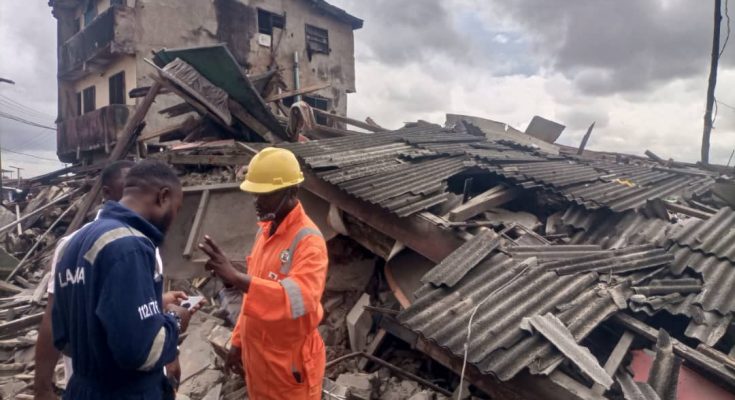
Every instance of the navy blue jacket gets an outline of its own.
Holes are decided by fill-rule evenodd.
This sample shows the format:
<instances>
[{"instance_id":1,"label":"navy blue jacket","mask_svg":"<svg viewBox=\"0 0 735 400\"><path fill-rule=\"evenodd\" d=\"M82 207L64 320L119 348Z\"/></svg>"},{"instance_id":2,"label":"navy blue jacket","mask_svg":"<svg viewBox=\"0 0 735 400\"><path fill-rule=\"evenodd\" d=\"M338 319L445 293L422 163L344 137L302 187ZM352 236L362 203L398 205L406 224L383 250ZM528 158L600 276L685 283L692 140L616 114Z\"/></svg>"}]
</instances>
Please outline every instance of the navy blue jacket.
<instances>
[{"instance_id":1,"label":"navy blue jacket","mask_svg":"<svg viewBox=\"0 0 735 400\"><path fill-rule=\"evenodd\" d=\"M116 202L106 202L98 219L84 227L65 244L56 266L55 285L55 298L52 316L54 345L72 357L74 372L64 398L126 399L131 398L160 399L164 379L162 367L176 358L178 335L175 319L162 313L162 277L154 277L156 269L155 249L164 237L158 229L131 210Z\"/></svg>"}]
</instances>

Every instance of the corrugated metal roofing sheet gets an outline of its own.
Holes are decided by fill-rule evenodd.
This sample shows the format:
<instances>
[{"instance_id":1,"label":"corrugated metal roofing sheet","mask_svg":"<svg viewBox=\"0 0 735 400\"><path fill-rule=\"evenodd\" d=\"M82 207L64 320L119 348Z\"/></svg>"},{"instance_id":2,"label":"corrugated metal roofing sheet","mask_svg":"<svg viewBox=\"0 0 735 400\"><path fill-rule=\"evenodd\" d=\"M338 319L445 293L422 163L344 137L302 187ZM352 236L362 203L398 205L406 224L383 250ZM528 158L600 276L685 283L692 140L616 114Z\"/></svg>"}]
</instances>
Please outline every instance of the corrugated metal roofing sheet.
<instances>
[{"instance_id":1,"label":"corrugated metal roofing sheet","mask_svg":"<svg viewBox=\"0 0 735 400\"><path fill-rule=\"evenodd\" d=\"M708 219L695 224L691 224L677 233L672 239L672 241L708 255L711 255L719 259L726 259L735 263L735 211L727 207L721 209L714 215Z\"/></svg>"},{"instance_id":2,"label":"corrugated metal roofing sheet","mask_svg":"<svg viewBox=\"0 0 735 400\"><path fill-rule=\"evenodd\" d=\"M501 237L491 230L484 230L465 243L439 264L421 278L422 283L438 286L442 285L452 287L474 267L494 250L498 247Z\"/></svg>"},{"instance_id":3,"label":"corrugated metal roofing sheet","mask_svg":"<svg viewBox=\"0 0 735 400\"><path fill-rule=\"evenodd\" d=\"M650 245L639 245L597 254L594 254L573 259L554 261L543 264L543 267L549 270L554 270L557 274L562 275L593 271L601 273L621 273L652 268L667 264L672 261L674 257L663 249Z\"/></svg>"},{"instance_id":4,"label":"corrugated metal roofing sheet","mask_svg":"<svg viewBox=\"0 0 735 400\"><path fill-rule=\"evenodd\" d=\"M548 313L543 315L537 315L530 317L524 318L523 323L527 323L531 325L533 329L541 334L579 368L581 372L602 386L609 389L613 385L613 380L603 368L592 354L588 348L579 345L565 325L554 314Z\"/></svg>"},{"instance_id":5,"label":"corrugated metal roofing sheet","mask_svg":"<svg viewBox=\"0 0 735 400\"><path fill-rule=\"evenodd\" d=\"M682 226L659 219L648 218L641 214L631 211L620 213L614 213L607 210L596 210L592 212L580 206L572 206L565 211L561 218L562 224L571 226L579 231L571 235L571 243L580 244L598 244L605 248L619 248L628 245L651 243L663 246L668 238Z\"/></svg>"},{"instance_id":6,"label":"corrugated metal roofing sheet","mask_svg":"<svg viewBox=\"0 0 735 400\"><path fill-rule=\"evenodd\" d=\"M603 296L589 289L597 282L597 274L591 273L563 276L536 266L533 258L520 262L498 253L474 267L451 288L426 285L416 292L416 301L399 315L399 320L408 327L449 350L457 356L463 355L469 320L473 310L478 308L472 326L472 339L469 345L469 361L485 373L493 373L503 380L510 379L524 368L532 364L553 370L564 357L539 335L531 335L521 330L520 323L524 317L544 314L550 312L556 315L567 325L577 341L581 341L599 322L609 317L617 308L609 295Z\"/></svg>"}]
</instances>

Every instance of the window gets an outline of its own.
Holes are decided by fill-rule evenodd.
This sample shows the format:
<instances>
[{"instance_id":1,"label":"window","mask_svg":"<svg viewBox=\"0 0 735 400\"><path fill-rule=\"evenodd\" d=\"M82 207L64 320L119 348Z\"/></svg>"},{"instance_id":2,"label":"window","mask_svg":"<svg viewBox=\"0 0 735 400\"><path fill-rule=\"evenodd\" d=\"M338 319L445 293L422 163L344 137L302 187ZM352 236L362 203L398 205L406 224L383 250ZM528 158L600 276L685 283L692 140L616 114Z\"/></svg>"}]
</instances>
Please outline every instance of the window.
<instances>
[{"instance_id":1,"label":"window","mask_svg":"<svg viewBox=\"0 0 735 400\"><path fill-rule=\"evenodd\" d=\"M111 6L124 6L126 2L125 0L111 0Z\"/></svg>"},{"instance_id":2,"label":"window","mask_svg":"<svg viewBox=\"0 0 735 400\"><path fill-rule=\"evenodd\" d=\"M307 24L305 27L307 55L311 61L312 54L318 53L329 54L330 52L328 36L328 31L324 29L313 26Z\"/></svg>"},{"instance_id":3,"label":"window","mask_svg":"<svg viewBox=\"0 0 735 400\"><path fill-rule=\"evenodd\" d=\"M87 113L96 109L95 101L96 93L95 86L91 86L84 89L82 93L83 103L83 113Z\"/></svg>"},{"instance_id":4,"label":"window","mask_svg":"<svg viewBox=\"0 0 735 400\"><path fill-rule=\"evenodd\" d=\"M125 73L122 71L114 75L109 78L109 104L125 104L126 102Z\"/></svg>"},{"instance_id":5,"label":"window","mask_svg":"<svg viewBox=\"0 0 735 400\"><path fill-rule=\"evenodd\" d=\"M258 27L259 33L267 35L273 35L273 28L277 28L284 29L285 25L285 15L281 15L260 9L258 9Z\"/></svg>"},{"instance_id":6,"label":"window","mask_svg":"<svg viewBox=\"0 0 735 400\"><path fill-rule=\"evenodd\" d=\"M76 107L75 112L76 116L80 116L82 113L82 93L80 92L76 92Z\"/></svg>"},{"instance_id":7,"label":"window","mask_svg":"<svg viewBox=\"0 0 735 400\"><path fill-rule=\"evenodd\" d=\"M94 0L87 0L87 6L84 12L84 25L85 27L89 25L94 19L97 15L96 1Z\"/></svg>"},{"instance_id":8,"label":"window","mask_svg":"<svg viewBox=\"0 0 735 400\"><path fill-rule=\"evenodd\" d=\"M329 99L321 97L303 96L303 101L310 105L312 107L320 110L327 111L329 107ZM327 117L320 115L315 115L315 119L318 124L324 125L328 125L328 121Z\"/></svg>"}]
</instances>

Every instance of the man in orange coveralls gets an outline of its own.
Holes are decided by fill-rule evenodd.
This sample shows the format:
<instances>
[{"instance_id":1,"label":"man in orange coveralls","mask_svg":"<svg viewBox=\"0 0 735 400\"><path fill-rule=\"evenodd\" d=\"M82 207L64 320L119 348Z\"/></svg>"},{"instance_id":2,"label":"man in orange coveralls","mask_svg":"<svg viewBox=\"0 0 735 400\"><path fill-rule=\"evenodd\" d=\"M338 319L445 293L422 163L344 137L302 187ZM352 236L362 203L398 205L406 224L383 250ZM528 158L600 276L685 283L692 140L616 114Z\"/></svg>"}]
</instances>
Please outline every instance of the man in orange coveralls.
<instances>
[{"instance_id":1,"label":"man in orange coveralls","mask_svg":"<svg viewBox=\"0 0 735 400\"><path fill-rule=\"evenodd\" d=\"M259 152L251 161L241 189L254 195L256 211L260 226L250 255L247 259L247 272L239 271L207 234L199 246L209 257L206 267L226 282L245 292L241 313L232 335L232 347L225 367L244 365L249 397L256 400L267 399L320 399L326 359L325 347L316 327L324 315L320 300L325 287L328 259L325 241L317 227L306 214L297 197L298 186L304 179L296 157L288 149L266 148Z\"/></svg>"}]
</instances>

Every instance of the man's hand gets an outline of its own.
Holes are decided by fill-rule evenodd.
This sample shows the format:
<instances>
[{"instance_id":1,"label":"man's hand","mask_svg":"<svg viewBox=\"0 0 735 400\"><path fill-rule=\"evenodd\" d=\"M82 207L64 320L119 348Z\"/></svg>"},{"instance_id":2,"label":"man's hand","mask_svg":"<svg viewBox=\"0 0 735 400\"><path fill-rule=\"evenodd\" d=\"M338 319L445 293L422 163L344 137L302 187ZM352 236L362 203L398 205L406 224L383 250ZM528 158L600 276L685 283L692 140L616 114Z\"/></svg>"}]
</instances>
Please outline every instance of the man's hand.
<instances>
[{"instance_id":1,"label":"man's hand","mask_svg":"<svg viewBox=\"0 0 735 400\"><path fill-rule=\"evenodd\" d=\"M181 374L181 368L178 356L174 361L167 365L166 366L166 373L168 378L172 383L175 390L178 390L178 385L180 384Z\"/></svg>"},{"instance_id":2,"label":"man's hand","mask_svg":"<svg viewBox=\"0 0 735 400\"><path fill-rule=\"evenodd\" d=\"M210 258L205 265L205 269L209 270L218 276L224 281L231 284L235 284L240 274L227 257L210 236L206 235L204 237L204 243L199 243L199 248L207 254Z\"/></svg>"},{"instance_id":3,"label":"man's hand","mask_svg":"<svg viewBox=\"0 0 735 400\"><path fill-rule=\"evenodd\" d=\"M233 372L242 376L244 376L243 366L242 362L241 353L241 348L235 346L231 346L230 350L227 355L225 362L225 373Z\"/></svg>"},{"instance_id":4,"label":"man's hand","mask_svg":"<svg viewBox=\"0 0 735 400\"><path fill-rule=\"evenodd\" d=\"M191 316L191 312L187 309L174 304L170 304L166 309L167 311L171 311L177 314L181 321L181 332L179 333L184 333L188 327Z\"/></svg>"},{"instance_id":5,"label":"man's hand","mask_svg":"<svg viewBox=\"0 0 735 400\"><path fill-rule=\"evenodd\" d=\"M182 291L170 291L163 294L162 298L163 308L167 309L168 305L181 305L181 301L189 299L186 293Z\"/></svg>"}]
</instances>

